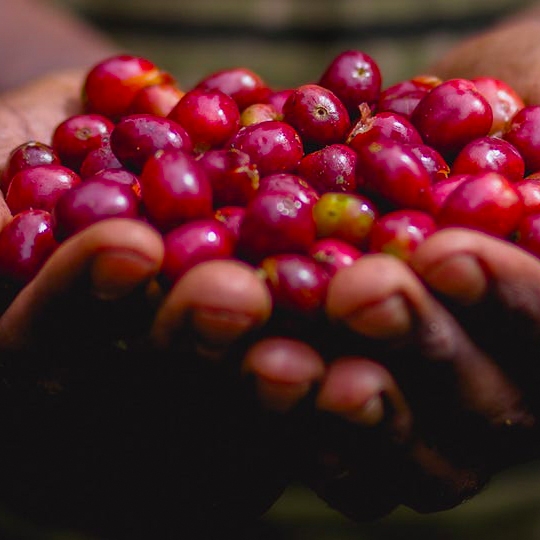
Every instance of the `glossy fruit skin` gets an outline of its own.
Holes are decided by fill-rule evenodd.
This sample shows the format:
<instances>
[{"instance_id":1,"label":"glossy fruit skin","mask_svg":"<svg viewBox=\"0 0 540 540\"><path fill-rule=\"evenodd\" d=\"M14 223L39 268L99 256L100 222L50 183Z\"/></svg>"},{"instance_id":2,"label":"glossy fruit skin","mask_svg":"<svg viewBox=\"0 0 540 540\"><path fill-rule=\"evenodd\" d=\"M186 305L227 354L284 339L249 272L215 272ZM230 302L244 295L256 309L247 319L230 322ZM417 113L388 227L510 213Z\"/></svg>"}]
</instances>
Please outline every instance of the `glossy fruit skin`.
<instances>
[{"instance_id":1,"label":"glossy fruit skin","mask_svg":"<svg viewBox=\"0 0 540 540\"><path fill-rule=\"evenodd\" d=\"M354 192L357 187L356 170L357 160L357 156L355 151L347 145L336 143L307 154L301 160L297 170L298 175L302 176L310 185L314 187L319 194L329 191L338 192Z\"/></svg>"},{"instance_id":2,"label":"glossy fruit skin","mask_svg":"<svg viewBox=\"0 0 540 540\"><path fill-rule=\"evenodd\" d=\"M240 113L237 105L233 98L218 89L209 89L195 88L186 93L169 113L168 118L180 124L188 133L195 152L203 152L211 148L215 148L223 145L230 140L240 127Z\"/></svg>"},{"instance_id":3,"label":"glossy fruit skin","mask_svg":"<svg viewBox=\"0 0 540 540\"><path fill-rule=\"evenodd\" d=\"M110 141L111 149L123 166L139 174L147 159L160 150L176 150L181 149L187 152L191 152L193 148L189 135L182 126L170 119L147 114L127 115L119 121L111 132Z\"/></svg>"},{"instance_id":4,"label":"glossy fruit skin","mask_svg":"<svg viewBox=\"0 0 540 540\"><path fill-rule=\"evenodd\" d=\"M13 177L6 196L6 203L13 214L32 208L45 210L51 212L62 193L68 191L81 182L79 175L63 165L39 165L22 170Z\"/></svg>"},{"instance_id":5,"label":"glossy fruit skin","mask_svg":"<svg viewBox=\"0 0 540 540\"><path fill-rule=\"evenodd\" d=\"M257 263L267 256L285 253L307 253L316 236L316 229L312 211L312 205L304 203L289 192L268 191L259 194L248 204L240 227L237 251L240 258L252 263Z\"/></svg>"},{"instance_id":6,"label":"glossy fruit skin","mask_svg":"<svg viewBox=\"0 0 540 540\"><path fill-rule=\"evenodd\" d=\"M418 76L411 79L407 79L396 83L381 90L378 102L376 107L378 111L389 111L397 113L407 118L410 118L414 110L420 101L427 93L430 90L442 82L442 80L434 76Z\"/></svg>"},{"instance_id":7,"label":"glossy fruit skin","mask_svg":"<svg viewBox=\"0 0 540 540\"><path fill-rule=\"evenodd\" d=\"M260 177L276 173L295 171L303 155L303 144L298 132L288 123L281 121L267 121L244 127L239 130L229 143L228 147L237 149L248 154L257 167Z\"/></svg>"},{"instance_id":8,"label":"glossy fruit skin","mask_svg":"<svg viewBox=\"0 0 540 540\"><path fill-rule=\"evenodd\" d=\"M237 67L217 71L210 74L197 83L196 88L208 90L213 89L220 90L234 99L241 111L250 105L256 103L262 103L266 101L271 92L265 81L256 73L251 70L244 67Z\"/></svg>"},{"instance_id":9,"label":"glossy fruit skin","mask_svg":"<svg viewBox=\"0 0 540 540\"><path fill-rule=\"evenodd\" d=\"M87 154L80 167L79 174L83 179L87 177L91 176L104 169L122 168L123 166L113 152L109 144L103 144L102 146L96 149L92 150Z\"/></svg>"},{"instance_id":10,"label":"glossy fruit skin","mask_svg":"<svg viewBox=\"0 0 540 540\"><path fill-rule=\"evenodd\" d=\"M450 175L446 178L442 179L431 185L430 192L431 190L432 210L432 214L436 216L444 204L447 198L455 188L466 180L472 176L469 174L453 174L455 175Z\"/></svg>"},{"instance_id":11,"label":"glossy fruit skin","mask_svg":"<svg viewBox=\"0 0 540 540\"><path fill-rule=\"evenodd\" d=\"M165 251L161 272L169 284L173 284L192 267L199 263L209 260L231 258L234 251L234 238L226 227L214 218L191 221L169 231L163 238Z\"/></svg>"},{"instance_id":12,"label":"glossy fruit skin","mask_svg":"<svg viewBox=\"0 0 540 540\"><path fill-rule=\"evenodd\" d=\"M339 239L359 249L364 247L374 223L378 217L379 212L375 204L368 198L360 194L327 192L322 195L313 208L313 212L318 238L334 238Z\"/></svg>"},{"instance_id":13,"label":"glossy fruit skin","mask_svg":"<svg viewBox=\"0 0 540 540\"><path fill-rule=\"evenodd\" d=\"M96 114L78 114L70 117L58 124L53 133L52 138L52 146L64 165L78 173L82 163L89 152L99 148L105 143L107 143L114 126L113 122L105 116Z\"/></svg>"},{"instance_id":14,"label":"glossy fruit skin","mask_svg":"<svg viewBox=\"0 0 540 540\"><path fill-rule=\"evenodd\" d=\"M121 54L112 56L103 60L90 69L86 76L83 86L83 101L87 112L101 114L115 120L128 113L130 106L138 91L144 87L165 82L172 82L172 77L158 68L154 63L145 58L127 54Z\"/></svg>"},{"instance_id":15,"label":"glossy fruit skin","mask_svg":"<svg viewBox=\"0 0 540 540\"><path fill-rule=\"evenodd\" d=\"M112 181L120 184L129 186L139 200L141 197L141 192L140 183L137 175L126 169L120 168L112 168L110 169L103 169L91 176L83 180L86 181L90 181L96 179L103 179Z\"/></svg>"},{"instance_id":16,"label":"glossy fruit skin","mask_svg":"<svg viewBox=\"0 0 540 540\"><path fill-rule=\"evenodd\" d=\"M505 82L496 78L483 76L470 79L476 88L484 97L490 105L493 113L493 122L489 134L493 136L503 136L507 129L514 115L525 106L523 100L512 87Z\"/></svg>"},{"instance_id":17,"label":"glossy fruit skin","mask_svg":"<svg viewBox=\"0 0 540 540\"><path fill-rule=\"evenodd\" d=\"M342 142L350 128L350 118L346 108L333 92L321 86L313 84L306 84L295 88L283 106L283 119L297 130L304 144L320 146Z\"/></svg>"},{"instance_id":18,"label":"glossy fruit skin","mask_svg":"<svg viewBox=\"0 0 540 540\"><path fill-rule=\"evenodd\" d=\"M283 114L275 108L275 106L269 103L255 103L245 108L242 112L240 118L240 126L246 126L259 123L264 121L275 120L283 120Z\"/></svg>"},{"instance_id":19,"label":"glossy fruit skin","mask_svg":"<svg viewBox=\"0 0 540 540\"><path fill-rule=\"evenodd\" d=\"M454 160L452 166L452 174L459 174L467 173L472 174L491 171L496 172L504 176L510 181L515 182L523 178L525 171L525 165L522 156L514 146L505 140L496 137L486 136L474 140L467 144L458 154Z\"/></svg>"},{"instance_id":20,"label":"glossy fruit skin","mask_svg":"<svg viewBox=\"0 0 540 540\"><path fill-rule=\"evenodd\" d=\"M425 143L435 148L446 158L453 156L464 146L472 140L487 135L492 127L493 115L490 105L469 80L463 79L452 79L443 82L432 89L422 98L412 113L411 120L420 133Z\"/></svg>"},{"instance_id":21,"label":"glossy fruit skin","mask_svg":"<svg viewBox=\"0 0 540 540\"><path fill-rule=\"evenodd\" d=\"M93 178L83 182L63 194L59 199L52 212L54 234L56 239L61 241L97 222L109 218L117 217L121 218L136 219L140 218L139 207L139 201L131 186L102 178Z\"/></svg>"},{"instance_id":22,"label":"glossy fruit skin","mask_svg":"<svg viewBox=\"0 0 540 540\"><path fill-rule=\"evenodd\" d=\"M360 109L360 116L355 123L347 137L347 144L355 150L383 138L392 140L403 143L416 144L421 144L423 141L418 131L407 118L394 112L386 111L380 112L373 114L369 108L364 104Z\"/></svg>"},{"instance_id":23,"label":"glossy fruit skin","mask_svg":"<svg viewBox=\"0 0 540 540\"><path fill-rule=\"evenodd\" d=\"M239 150L222 148L206 151L198 158L198 162L204 170L212 186L214 208L224 206L245 206L255 195L259 187L259 172L249 155Z\"/></svg>"},{"instance_id":24,"label":"glossy fruit skin","mask_svg":"<svg viewBox=\"0 0 540 540\"><path fill-rule=\"evenodd\" d=\"M240 232L240 227L245 214L245 206L221 206L214 213L214 218L225 226L231 235L235 244L237 244Z\"/></svg>"},{"instance_id":25,"label":"glossy fruit skin","mask_svg":"<svg viewBox=\"0 0 540 540\"><path fill-rule=\"evenodd\" d=\"M320 238L311 247L308 254L315 259L325 270L332 278L341 268L350 266L363 255L362 251L353 246L349 243L337 238Z\"/></svg>"},{"instance_id":26,"label":"glossy fruit skin","mask_svg":"<svg viewBox=\"0 0 540 540\"><path fill-rule=\"evenodd\" d=\"M520 222L517 228L514 241L521 248L538 257L540 257L540 213L533 213L525 216Z\"/></svg>"},{"instance_id":27,"label":"glossy fruit skin","mask_svg":"<svg viewBox=\"0 0 540 540\"><path fill-rule=\"evenodd\" d=\"M369 241L369 251L375 253L387 253L407 262L411 259L413 253L422 242L437 230L437 226L435 220L431 214L415 210L397 210L388 213L380 217L374 224L371 231Z\"/></svg>"},{"instance_id":28,"label":"glossy fruit skin","mask_svg":"<svg viewBox=\"0 0 540 540\"><path fill-rule=\"evenodd\" d=\"M432 204L430 193L431 177L419 158L408 145L382 139L379 141L358 149L358 173L363 179L362 187L367 193L381 197L397 207L407 207L420 210L430 211Z\"/></svg>"},{"instance_id":29,"label":"glossy fruit skin","mask_svg":"<svg viewBox=\"0 0 540 540\"><path fill-rule=\"evenodd\" d=\"M382 83L382 76L378 65L373 58L364 52L356 50L348 50L341 53L333 59L319 79L320 85L331 90L343 103L350 113L356 117L359 105L364 102L373 105L378 101Z\"/></svg>"},{"instance_id":30,"label":"glossy fruit skin","mask_svg":"<svg viewBox=\"0 0 540 540\"><path fill-rule=\"evenodd\" d=\"M295 174L287 173L278 173L270 175L264 176L259 183L258 193L262 194L268 192L289 193L295 198L299 200L304 204L312 205L316 203L319 198L317 191L306 181L304 177Z\"/></svg>"},{"instance_id":31,"label":"glossy fruit skin","mask_svg":"<svg viewBox=\"0 0 540 540\"><path fill-rule=\"evenodd\" d=\"M22 285L28 282L35 276L58 245L53 235L53 231L51 214L44 210L33 209L20 212L0 231L0 277Z\"/></svg>"},{"instance_id":32,"label":"glossy fruit skin","mask_svg":"<svg viewBox=\"0 0 540 540\"><path fill-rule=\"evenodd\" d=\"M212 192L211 184L204 170L193 156L181 150L159 152L148 159L139 177L143 202L146 216L160 230L167 231L188 221L201 218L211 217L213 213Z\"/></svg>"},{"instance_id":33,"label":"glossy fruit skin","mask_svg":"<svg viewBox=\"0 0 540 540\"><path fill-rule=\"evenodd\" d=\"M61 165L61 159L50 145L37 141L28 141L14 148L9 154L4 167L0 176L0 188L5 196L11 180L16 173L23 169L38 165L50 165L52 164Z\"/></svg>"},{"instance_id":34,"label":"glossy fruit skin","mask_svg":"<svg viewBox=\"0 0 540 540\"><path fill-rule=\"evenodd\" d=\"M267 257L260 262L259 267L264 273L265 279L271 293L275 309L292 312L312 315L323 308L326 296L329 280L329 275L315 259L306 255L292 254L280 254Z\"/></svg>"},{"instance_id":35,"label":"glossy fruit skin","mask_svg":"<svg viewBox=\"0 0 540 540\"><path fill-rule=\"evenodd\" d=\"M454 189L449 195L437 215L437 222L439 226L461 226L482 231L497 237L507 238L513 233L524 214L524 205L518 192L506 178L497 173L490 172L472 175Z\"/></svg>"},{"instance_id":36,"label":"glossy fruit skin","mask_svg":"<svg viewBox=\"0 0 540 540\"><path fill-rule=\"evenodd\" d=\"M515 147L524 159L525 165L525 174L530 174L540 170L540 105L528 105L519 110L513 117L503 137Z\"/></svg>"},{"instance_id":37,"label":"glossy fruit skin","mask_svg":"<svg viewBox=\"0 0 540 540\"><path fill-rule=\"evenodd\" d=\"M521 180L513 183L514 187L519 193L524 203L524 214L540 213L540 173L534 173Z\"/></svg>"},{"instance_id":38,"label":"glossy fruit skin","mask_svg":"<svg viewBox=\"0 0 540 540\"><path fill-rule=\"evenodd\" d=\"M128 114L151 114L157 116L166 117L177 104L185 93L175 83L166 81L166 82L155 84L141 88L135 95L130 105Z\"/></svg>"},{"instance_id":39,"label":"glossy fruit skin","mask_svg":"<svg viewBox=\"0 0 540 540\"><path fill-rule=\"evenodd\" d=\"M438 152L433 148L423 143L419 144L408 143L408 146L412 151L420 160L422 164L430 176L432 182L435 183L447 178L451 173L451 167L439 152Z\"/></svg>"}]
</instances>

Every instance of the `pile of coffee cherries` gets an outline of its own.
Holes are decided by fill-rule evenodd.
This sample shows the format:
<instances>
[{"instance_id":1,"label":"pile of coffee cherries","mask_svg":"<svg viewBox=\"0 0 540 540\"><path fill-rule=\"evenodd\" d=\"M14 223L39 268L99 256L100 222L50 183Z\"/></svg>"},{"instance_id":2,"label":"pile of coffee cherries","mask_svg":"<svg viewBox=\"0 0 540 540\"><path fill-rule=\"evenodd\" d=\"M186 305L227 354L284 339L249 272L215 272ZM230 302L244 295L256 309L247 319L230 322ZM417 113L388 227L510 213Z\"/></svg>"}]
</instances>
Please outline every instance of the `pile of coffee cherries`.
<instances>
[{"instance_id":1,"label":"pile of coffee cherries","mask_svg":"<svg viewBox=\"0 0 540 540\"><path fill-rule=\"evenodd\" d=\"M166 252L161 272L162 282L170 287L195 264L212 259L238 259L259 269L279 306L308 314L323 306L328 281L336 271L368 253L387 252L407 261L417 246L438 229L455 225L475 229L517 244L540 257L540 106L527 105L506 82L489 77L444 80L431 76L420 76L383 88L380 70L375 61L363 51L347 50L333 59L317 81L286 89L271 88L261 76L244 67L213 72L189 89L181 89L173 77L148 59L126 54L105 59L87 72L82 91L81 114L67 118L57 126L50 141L29 141L13 149L4 168L0 185L14 218L0 233L0 277L23 284L32 278L59 244L99 220L116 217L145 221L162 233Z\"/></svg>"}]
</instances>

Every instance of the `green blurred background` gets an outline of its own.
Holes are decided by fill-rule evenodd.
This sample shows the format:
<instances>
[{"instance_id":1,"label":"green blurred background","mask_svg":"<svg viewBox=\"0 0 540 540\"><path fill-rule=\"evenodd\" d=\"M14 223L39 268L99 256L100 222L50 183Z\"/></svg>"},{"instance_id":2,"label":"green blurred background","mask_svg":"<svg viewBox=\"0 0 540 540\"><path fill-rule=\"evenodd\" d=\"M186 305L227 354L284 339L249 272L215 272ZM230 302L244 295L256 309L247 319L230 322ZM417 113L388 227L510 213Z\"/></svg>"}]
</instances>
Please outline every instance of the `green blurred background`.
<instances>
[{"instance_id":1,"label":"green blurred background","mask_svg":"<svg viewBox=\"0 0 540 540\"><path fill-rule=\"evenodd\" d=\"M66 5L103 31L127 51L146 56L175 75L181 87L186 89L213 70L240 65L251 67L276 89L315 80L332 57L343 49L359 48L372 55L381 67L385 85L426 71L429 65L455 42L534 2L512 0L197 0L57 0L58 4ZM540 462L502 473L476 498L451 511L425 516L403 509L376 523L362 525L354 524L328 508L311 493L297 486L292 486L249 535L254 540L391 540L412 539L453 540L502 539L529 540L540 539ZM38 530L14 517L0 512L0 540L82 540L71 532Z\"/></svg>"}]
</instances>

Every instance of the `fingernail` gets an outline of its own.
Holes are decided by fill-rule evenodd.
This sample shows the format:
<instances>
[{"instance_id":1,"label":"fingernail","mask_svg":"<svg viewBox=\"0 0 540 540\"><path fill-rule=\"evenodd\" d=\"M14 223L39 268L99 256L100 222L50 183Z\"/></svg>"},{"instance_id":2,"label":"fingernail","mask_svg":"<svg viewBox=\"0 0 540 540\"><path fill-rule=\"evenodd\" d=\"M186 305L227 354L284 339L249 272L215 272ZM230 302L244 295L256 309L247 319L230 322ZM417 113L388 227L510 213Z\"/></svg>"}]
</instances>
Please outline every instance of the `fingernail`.
<instances>
[{"instance_id":1,"label":"fingernail","mask_svg":"<svg viewBox=\"0 0 540 540\"><path fill-rule=\"evenodd\" d=\"M149 281L157 271L156 262L137 253L125 250L127 251L105 251L94 258L90 272L93 293L99 298L105 300L115 300L126 296L140 285Z\"/></svg>"},{"instance_id":2,"label":"fingernail","mask_svg":"<svg viewBox=\"0 0 540 540\"><path fill-rule=\"evenodd\" d=\"M194 308L191 312L190 317L192 327L198 335L199 340L206 343L214 348L229 345L248 331L255 325L255 320L250 314L202 306Z\"/></svg>"},{"instance_id":3,"label":"fingernail","mask_svg":"<svg viewBox=\"0 0 540 540\"><path fill-rule=\"evenodd\" d=\"M344 319L352 330L369 337L380 338L398 337L406 334L410 331L412 324L412 318L405 298L400 294L395 294L379 302L363 307Z\"/></svg>"},{"instance_id":4,"label":"fingernail","mask_svg":"<svg viewBox=\"0 0 540 540\"><path fill-rule=\"evenodd\" d=\"M488 282L484 271L478 261L474 256L467 254L458 254L441 261L438 261L428 267L422 272L422 276L429 286L441 293L463 304L471 304L477 301L483 297L488 287Z\"/></svg>"},{"instance_id":5,"label":"fingernail","mask_svg":"<svg viewBox=\"0 0 540 540\"><path fill-rule=\"evenodd\" d=\"M352 421L368 427L372 427L379 424L383 421L385 414L385 410L383 401L379 395L375 395L368 400L361 408L351 413L347 414L347 418Z\"/></svg>"}]
</instances>

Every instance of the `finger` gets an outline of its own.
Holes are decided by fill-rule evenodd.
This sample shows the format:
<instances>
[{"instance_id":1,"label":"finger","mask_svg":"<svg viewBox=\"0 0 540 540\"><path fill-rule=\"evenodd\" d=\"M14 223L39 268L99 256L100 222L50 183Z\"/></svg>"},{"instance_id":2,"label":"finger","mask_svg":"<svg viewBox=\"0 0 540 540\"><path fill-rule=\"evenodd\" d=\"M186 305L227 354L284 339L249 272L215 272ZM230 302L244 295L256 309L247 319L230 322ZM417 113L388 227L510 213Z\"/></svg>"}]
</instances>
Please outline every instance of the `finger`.
<instances>
[{"instance_id":1,"label":"finger","mask_svg":"<svg viewBox=\"0 0 540 540\"><path fill-rule=\"evenodd\" d=\"M261 404L268 409L279 412L286 412L298 406L301 402L311 391L317 382L321 380L324 374L325 368L323 359L315 350L305 343L291 339L275 337L261 340L248 349L243 361L243 373L255 379L255 387L258 398Z\"/></svg>"},{"instance_id":2,"label":"finger","mask_svg":"<svg viewBox=\"0 0 540 540\"><path fill-rule=\"evenodd\" d=\"M474 461L496 459L498 453L511 452L511 443L516 432L522 431L529 438L534 424L534 418L523 401L520 389L506 374L490 355L476 344L445 307L436 300L407 266L393 257L381 255L365 257L336 275L329 287L327 310L330 317L341 322L354 334L370 338L371 351L388 366L414 411L418 430L427 434L451 455L454 460L470 464ZM455 433L460 433L459 441L455 440Z\"/></svg>"},{"instance_id":3,"label":"finger","mask_svg":"<svg viewBox=\"0 0 540 540\"><path fill-rule=\"evenodd\" d=\"M184 341L194 342L199 353L219 360L230 345L249 332L261 326L270 317L272 302L268 289L252 268L238 261L210 261L198 265L186 273L175 285L166 297L157 315L151 331L153 341L161 348L173 347Z\"/></svg>"},{"instance_id":4,"label":"finger","mask_svg":"<svg viewBox=\"0 0 540 540\"><path fill-rule=\"evenodd\" d=\"M41 344L40 337L51 342L55 336L46 334L54 328L67 340L74 329L88 325L89 304L76 304L97 298L99 307L99 316L103 316L110 308L112 302L130 295L132 291L148 283L158 273L163 256L163 246L160 235L145 224L131 220L111 219L96 224L64 242L49 259L38 274L18 295L0 319L0 346L4 349L18 350ZM89 332L98 340L99 334L92 328L88 328Z\"/></svg>"},{"instance_id":5,"label":"finger","mask_svg":"<svg viewBox=\"0 0 540 540\"><path fill-rule=\"evenodd\" d=\"M540 377L540 370L537 360L540 340L540 260L516 246L477 232L461 230L448 230L439 232L417 252L411 263L418 274L439 297L441 301L459 317L461 323L474 341L491 355L505 371L515 378L528 395L537 410L540 405L535 397Z\"/></svg>"}]
</instances>

